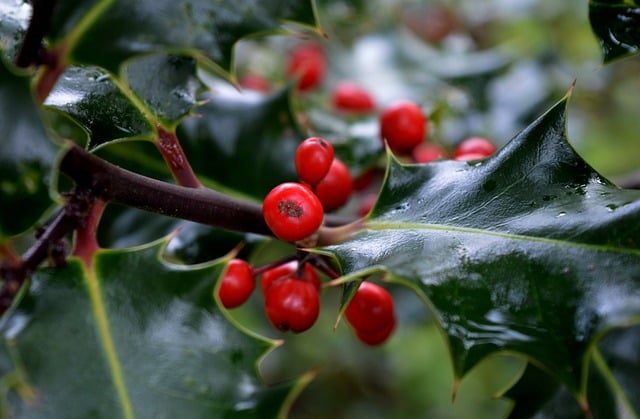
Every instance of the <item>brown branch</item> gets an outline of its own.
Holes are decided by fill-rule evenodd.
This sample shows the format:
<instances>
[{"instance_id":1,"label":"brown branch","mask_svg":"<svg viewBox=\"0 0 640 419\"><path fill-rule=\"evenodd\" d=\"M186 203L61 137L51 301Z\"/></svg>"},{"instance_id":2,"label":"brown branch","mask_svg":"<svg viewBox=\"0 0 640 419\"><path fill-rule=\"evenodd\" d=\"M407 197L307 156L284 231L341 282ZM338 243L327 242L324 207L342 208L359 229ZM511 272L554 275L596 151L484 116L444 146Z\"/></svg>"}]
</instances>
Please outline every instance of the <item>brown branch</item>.
<instances>
[{"instance_id":1,"label":"brown branch","mask_svg":"<svg viewBox=\"0 0 640 419\"><path fill-rule=\"evenodd\" d=\"M73 179L79 187L93 190L102 200L126 205L152 212L236 231L272 235L262 216L260 205L231 197L209 189L184 187L146 177L123 169L109 163L73 144L60 161L60 171Z\"/></svg>"},{"instance_id":2,"label":"brown branch","mask_svg":"<svg viewBox=\"0 0 640 419\"><path fill-rule=\"evenodd\" d=\"M3 281L0 293L0 315L8 309L27 278L46 259L59 250L61 241L67 234L83 225L95 201L95 197L90 190L76 190L66 195L67 201L64 207L47 226L42 229L33 245L25 252L20 261L12 261L3 263L0 267L0 276Z\"/></svg>"},{"instance_id":3,"label":"brown branch","mask_svg":"<svg viewBox=\"0 0 640 419\"><path fill-rule=\"evenodd\" d=\"M47 58L47 54L43 45L43 40L50 28L51 20L56 0L31 0L32 8L32 15L19 51L15 60L15 64L19 67L27 67L33 64L37 65L46 64Z\"/></svg>"}]
</instances>

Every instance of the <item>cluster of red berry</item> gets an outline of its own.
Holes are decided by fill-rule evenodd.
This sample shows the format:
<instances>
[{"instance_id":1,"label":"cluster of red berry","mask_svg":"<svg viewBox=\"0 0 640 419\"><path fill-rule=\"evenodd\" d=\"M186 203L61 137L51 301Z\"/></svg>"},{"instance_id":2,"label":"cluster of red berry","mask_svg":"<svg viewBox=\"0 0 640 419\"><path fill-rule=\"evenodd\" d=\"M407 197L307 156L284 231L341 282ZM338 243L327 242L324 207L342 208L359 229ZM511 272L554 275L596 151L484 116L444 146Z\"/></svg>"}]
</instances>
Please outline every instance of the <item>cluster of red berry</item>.
<instances>
[{"instance_id":1,"label":"cluster of red berry","mask_svg":"<svg viewBox=\"0 0 640 419\"><path fill-rule=\"evenodd\" d=\"M352 179L349 171L345 164L334 156L333 146L327 140L317 137L310 137L305 140L297 147L294 159L296 169L300 182L286 182L276 186L266 196L263 202L262 211L265 221L276 237L282 240L295 242L306 239L314 234L322 223L325 212L333 211L343 206L349 199L352 189Z\"/></svg>"},{"instance_id":2,"label":"cluster of red berry","mask_svg":"<svg viewBox=\"0 0 640 419\"><path fill-rule=\"evenodd\" d=\"M295 260L277 265L268 269L261 273L253 268L249 263L241 259L232 259L229 263L219 288L219 297L222 304L227 308L237 308L246 302L254 291L256 285L255 278L261 276L261 287L266 315L273 326L282 331L302 332L310 328L318 318L320 306L319 293L321 286L320 276L310 264L304 264L303 268L299 270L299 263Z\"/></svg>"},{"instance_id":3,"label":"cluster of red berry","mask_svg":"<svg viewBox=\"0 0 640 419\"><path fill-rule=\"evenodd\" d=\"M299 333L307 330L313 326L319 316L321 280L319 275L310 263L301 264L295 260L256 270L247 262L241 259L232 259L229 263L227 269L222 278L218 293L220 301L227 309L239 307L249 299L256 286L256 278L260 277L265 313L270 323L280 331ZM346 309L345 316L360 341L369 345L377 345L386 341L395 327L396 319L393 301L390 294L381 286L365 281L359 287Z\"/></svg>"},{"instance_id":4,"label":"cluster of red berry","mask_svg":"<svg viewBox=\"0 0 640 419\"><path fill-rule=\"evenodd\" d=\"M299 242L312 238L322 224L325 213L337 210L346 204L354 190L364 190L371 179L367 173L353 180L346 165L336 157L331 143L320 137L309 137L296 148L294 160L299 182L286 182L276 186L266 196L263 202L262 211L265 221L276 237L284 241ZM273 326L282 331L303 332L315 323L319 315L321 280L312 263L293 261L255 269L241 259L232 259L219 287L219 299L226 308L234 308L244 303L254 291L256 278L260 277L266 316ZM439 159L471 160L488 157L496 151L496 147L486 138L474 137L464 140L450 153L439 144L428 141L429 119L419 104L409 100L399 100L382 109L379 116L380 139L396 155L410 157L415 163L424 163ZM345 317L360 341L370 345L377 345L386 341L396 326L396 319L393 300L386 289L369 281L363 281L345 309ZM316 44L305 43L297 46L290 52L285 71L288 77L297 79L296 89L300 92L315 90L322 84L327 71L327 64L323 50ZM336 85L331 92L331 104L334 110L343 114L354 115L372 114L378 107L371 93L354 83L345 81ZM266 80L254 75L246 75L240 82L246 87L264 91L270 89ZM357 213L364 216L376 200L374 195L372 200L364 201Z\"/></svg>"},{"instance_id":5,"label":"cluster of red berry","mask_svg":"<svg viewBox=\"0 0 640 419\"><path fill-rule=\"evenodd\" d=\"M497 150L489 139L481 137L471 137L461 142L451 154L442 146L436 143L427 141L429 126L429 119L418 104L409 100L399 100L383 108L379 118L380 128L380 137L395 154L402 155L410 155L415 163L423 163L450 157L456 160L473 160L488 157ZM311 91L321 86L325 78L328 66L324 52L319 44L306 42L294 46L288 55L285 71L286 76L290 78L297 77L297 90L301 92ZM347 114L369 114L375 111L377 106L373 96L365 89L351 81L343 81L334 86L331 92L331 104L336 111ZM241 79L241 85L259 90L268 90L268 82L254 75L248 75Z\"/></svg>"},{"instance_id":6,"label":"cluster of red berry","mask_svg":"<svg viewBox=\"0 0 640 419\"><path fill-rule=\"evenodd\" d=\"M444 147L436 143L427 141L429 121L419 105L409 100L403 100L394 103L385 108L380 115L380 136L394 153L402 155L410 155L415 163L425 163L439 159L445 159L451 157L456 160L474 160L489 157L496 151L495 145L488 139L481 137L471 137L464 140L456 147L451 156Z\"/></svg>"}]
</instances>

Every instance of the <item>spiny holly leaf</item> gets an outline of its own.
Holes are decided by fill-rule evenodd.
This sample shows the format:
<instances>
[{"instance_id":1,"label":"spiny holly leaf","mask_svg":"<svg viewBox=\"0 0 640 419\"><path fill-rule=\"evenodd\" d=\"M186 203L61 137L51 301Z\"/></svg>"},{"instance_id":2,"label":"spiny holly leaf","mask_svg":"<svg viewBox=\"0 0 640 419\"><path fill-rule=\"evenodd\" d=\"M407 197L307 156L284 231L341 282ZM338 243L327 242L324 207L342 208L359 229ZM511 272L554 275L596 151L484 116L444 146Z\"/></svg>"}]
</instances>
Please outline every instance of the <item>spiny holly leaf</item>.
<instances>
[{"instance_id":1,"label":"spiny holly leaf","mask_svg":"<svg viewBox=\"0 0 640 419\"><path fill-rule=\"evenodd\" d=\"M56 5L49 37L53 47L64 45L67 58L71 63L80 63L100 66L115 74L123 62L137 55L170 51L195 56L209 60L225 71L231 70L233 46L239 40L245 37L280 30L284 21L291 21L310 26L317 26L313 1L288 0L255 2L250 0L224 0L213 2L206 0L143 0L134 2L126 0L60 0Z\"/></svg>"},{"instance_id":2,"label":"spiny holly leaf","mask_svg":"<svg viewBox=\"0 0 640 419\"><path fill-rule=\"evenodd\" d=\"M0 131L2 138L0 145L0 242L8 236L17 234L27 229L42 216L44 212L52 203L49 194L49 179L53 161L57 152L57 147L48 137L37 106L30 89L29 78L13 73L1 57L0 60L0 106L3 110L0 114Z\"/></svg>"},{"instance_id":3,"label":"spiny holly leaf","mask_svg":"<svg viewBox=\"0 0 640 419\"><path fill-rule=\"evenodd\" d=\"M93 149L114 140L139 138L152 140L158 137L154 127L159 125L168 130L174 130L179 121L187 115L196 104L196 92L200 86L196 76L195 60L190 58L166 55L151 55L138 58L127 63L122 80L112 78L107 72L99 68L74 66L68 68L45 101L45 106L67 115L84 129L89 137L88 148Z\"/></svg>"},{"instance_id":4,"label":"spiny holly leaf","mask_svg":"<svg viewBox=\"0 0 640 419\"><path fill-rule=\"evenodd\" d=\"M201 86L196 76L196 63L194 59L185 57L155 54L141 57L130 62L126 65L124 78L131 89L143 102L144 106L153 114L154 118L166 129L173 130L180 120L189 114L196 104L196 93Z\"/></svg>"},{"instance_id":5,"label":"spiny holly leaf","mask_svg":"<svg viewBox=\"0 0 640 419\"><path fill-rule=\"evenodd\" d=\"M93 268L86 268L78 259L73 259L62 269L42 269L33 275L29 289L12 312L3 319L0 358L3 376L20 377L20 380L3 380L2 384L11 417L43 417L52 418L85 417L141 417L243 417L274 417L281 409L290 389L286 386L272 389L262 387L255 374L256 362L274 343L244 333L219 310L213 300L214 286L224 266L223 262L193 267L169 265L158 259L164 243L157 242L146 246L122 251L99 251L93 261Z\"/></svg>"},{"instance_id":6,"label":"spiny holly leaf","mask_svg":"<svg viewBox=\"0 0 640 419\"><path fill-rule=\"evenodd\" d=\"M615 400L612 394L612 389L608 387L600 371L596 370L594 365L590 366L586 400L582 402L582 407L573 401L573 397L569 391L550 375L529 363L519 380L504 396L516 402L507 417L511 419L523 419L535 417L542 419L582 419L591 415L597 418L609 418L624 417L617 414Z\"/></svg>"},{"instance_id":7,"label":"spiny holly leaf","mask_svg":"<svg viewBox=\"0 0 640 419\"><path fill-rule=\"evenodd\" d=\"M640 3L636 0L591 0L589 3L589 17L592 29L600 42L605 63L621 58L640 53Z\"/></svg>"},{"instance_id":8,"label":"spiny holly leaf","mask_svg":"<svg viewBox=\"0 0 640 419\"><path fill-rule=\"evenodd\" d=\"M422 165L402 165L391 158L386 180L378 200L362 231L343 243L320 250L334 255L348 280L375 266L416 290L433 309L448 338L456 377L460 378L487 356L498 351L522 353L546 368L576 396L584 395L585 357L594 339L612 326L640 319L640 191L621 190L603 178L585 163L567 143L566 130L566 97L518 135L494 156L486 160L466 162L443 161Z\"/></svg>"},{"instance_id":9,"label":"spiny holly leaf","mask_svg":"<svg viewBox=\"0 0 640 419\"><path fill-rule=\"evenodd\" d=\"M107 209L101 220L99 242L108 248L122 248L136 246L153 241L171 234L172 238L167 245L164 256L168 259L191 265L205 262L222 257L242 245L237 257L248 256L254 245L268 239L262 236L241 233L155 214L133 208L111 206Z\"/></svg>"},{"instance_id":10,"label":"spiny holly leaf","mask_svg":"<svg viewBox=\"0 0 640 419\"><path fill-rule=\"evenodd\" d=\"M640 342L640 325L612 331L600 342L592 357L587 386L587 403L583 406L588 407L594 418L610 418L637 417L640 410L639 374L640 360L637 349ZM577 404L571 402L572 395L556 381L552 376L529 363L518 382L503 395L515 402L509 414L509 419L537 417L558 419L583 418L584 413Z\"/></svg>"},{"instance_id":11,"label":"spiny holly leaf","mask_svg":"<svg viewBox=\"0 0 640 419\"><path fill-rule=\"evenodd\" d=\"M84 67L72 66L65 71L44 103L45 107L58 111L67 115L76 122L88 133L88 148L92 149L116 139L135 138L153 138L154 130L142 111L133 104L122 92L105 71L96 67Z\"/></svg>"},{"instance_id":12,"label":"spiny holly leaf","mask_svg":"<svg viewBox=\"0 0 640 419\"><path fill-rule=\"evenodd\" d=\"M272 188L279 183L296 179L293 157L296 148L303 137L294 121L289 101L290 90L279 90L265 96L252 93L241 94L227 87L226 91L220 90L201 97L206 103L196 110L197 116L185 120L178 128L177 133L184 151L195 171L224 185L260 199ZM249 170L236 170L244 166Z\"/></svg>"}]
</instances>

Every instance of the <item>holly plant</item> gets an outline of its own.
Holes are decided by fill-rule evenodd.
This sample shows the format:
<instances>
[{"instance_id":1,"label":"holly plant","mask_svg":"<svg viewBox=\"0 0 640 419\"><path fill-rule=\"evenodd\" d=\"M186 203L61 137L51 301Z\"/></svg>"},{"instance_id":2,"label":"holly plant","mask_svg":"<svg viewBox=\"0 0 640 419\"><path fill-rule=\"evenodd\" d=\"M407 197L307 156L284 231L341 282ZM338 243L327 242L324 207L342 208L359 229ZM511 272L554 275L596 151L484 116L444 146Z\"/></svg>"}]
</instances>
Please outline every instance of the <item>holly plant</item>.
<instances>
[{"instance_id":1,"label":"holly plant","mask_svg":"<svg viewBox=\"0 0 640 419\"><path fill-rule=\"evenodd\" d=\"M330 397L309 403L326 366L299 361L318 348L333 347L347 369L359 364L369 377L392 372L403 349L416 354L414 368L430 357L429 348L414 344L416 335L430 324L448 354L448 388L450 409L471 372L498 356L518 361L496 398L503 401L505 418L639 418L640 412L640 192L636 184L608 180L580 156L568 136L568 114L581 83L556 77L558 58L547 52L528 61L546 81L501 108L498 92L513 79L521 88L530 81L508 48L492 48L476 11L466 14L452 6L396 2L197 0L5 0L0 7L0 339L0 415L12 418L89 418L454 417L445 410L402 410L411 392L425 398L432 390L420 379L397 392L397 405L378 410L375 403L356 409L346 400L355 388L376 385L349 383L348 373L331 375ZM640 47L640 2L617 1L588 2L592 41L600 43L604 68L636 60ZM278 368L268 361L289 348ZM497 136L505 126L515 130L508 138ZM320 406L330 400L333 411Z\"/></svg>"}]
</instances>

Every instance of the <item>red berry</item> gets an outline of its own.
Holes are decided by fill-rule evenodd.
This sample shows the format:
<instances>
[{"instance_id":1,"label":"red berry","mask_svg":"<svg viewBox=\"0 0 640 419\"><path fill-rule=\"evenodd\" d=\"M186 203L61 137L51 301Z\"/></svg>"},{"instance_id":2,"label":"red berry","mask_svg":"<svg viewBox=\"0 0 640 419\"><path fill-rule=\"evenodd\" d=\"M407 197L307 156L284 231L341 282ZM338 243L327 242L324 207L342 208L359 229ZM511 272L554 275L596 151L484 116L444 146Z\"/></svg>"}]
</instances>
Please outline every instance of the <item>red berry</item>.
<instances>
[{"instance_id":1,"label":"red berry","mask_svg":"<svg viewBox=\"0 0 640 419\"><path fill-rule=\"evenodd\" d=\"M367 334L375 333L388 328L390 324L394 322L395 317L394 304L391 296L386 289L376 284L364 280L360 285L345 311L345 315L347 320L356 331Z\"/></svg>"},{"instance_id":2,"label":"red berry","mask_svg":"<svg viewBox=\"0 0 640 419\"><path fill-rule=\"evenodd\" d=\"M447 157L447 153L445 149L439 145L431 143L422 142L413 149L412 154L413 160L417 163L425 163L433 161L439 159Z\"/></svg>"},{"instance_id":3,"label":"red berry","mask_svg":"<svg viewBox=\"0 0 640 419\"><path fill-rule=\"evenodd\" d=\"M349 171L345 164L335 157L329 171L325 177L315 186L314 191L320 201L325 212L333 211L340 208L346 204L350 197L353 189L353 182Z\"/></svg>"},{"instance_id":4,"label":"red berry","mask_svg":"<svg viewBox=\"0 0 640 419\"><path fill-rule=\"evenodd\" d=\"M333 147L327 140L317 137L310 137L305 140L297 147L294 159L296 170L301 181L311 185L315 185L323 179L329 171L334 158L334 151Z\"/></svg>"},{"instance_id":5,"label":"red berry","mask_svg":"<svg viewBox=\"0 0 640 419\"><path fill-rule=\"evenodd\" d=\"M366 332L358 330L355 330L356 337L362 342L368 345L375 346L384 343L389 337L393 331L396 325L396 320L395 315L391 323L386 327L382 329L371 332Z\"/></svg>"},{"instance_id":6,"label":"red berry","mask_svg":"<svg viewBox=\"0 0 640 419\"><path fill-rule=\"evenodd\" d=\"M484 158L493 155L497 149L495 145L489 140L483 137L471 137L462 141L456 148L454 152L454 159L461 160L459 157L464 155L477 154L481 157L473 157L473 159L480 158ZM467 158L464 160L469 160L472 158Z\"/></svg>"},{"instance_id":7,"label":"red berry","mask_svg":"<svg viewBox=\"0 0 640 419\"><path fill-rule=\"evenodd\" d=\"M325 77L327 69L326 59L323 51L318 45L309 43L297 45L292 51L289 56L286 71L287 76L294 77L298 77L297 89L301 91L307 91L316 88L321 84Z\"/></svg>"},{"instance_id":8,"label":"red berry","mask_svg":"<svg viewBox=\"0 0 640 419\"><path fill-rule=\"evenodd\" d=\"M368 169L353 179L353 189L357 191L361 191L367 189L376 181L379 176L378 170L372 168Z\"/></svg>"},{"instance_id":9,"label":"red berry","mask_svg":"<svg viewBox=\"0 0 640 419\"><path fill-rule=\"evenodd\" d=\"M331 100L334 108L339 111L350 113L367 113L373 111L375 108L375 102L372 96L366 90L354 83L350 82L341 82L333 89Z\"/></svg>"},{"instance_id":10,"label":"red berry","mask_svg":"<svg viewBox=\"0 0 640 419\"><path fill-rule=\"evenodd\" d=\"M260 75L251 73L247 73L239 79L239 83L242 87L262 92L268 92L270 89L269 83L266 78Z\"/></svg>"},{"instance_id":11,"label":"red berry","mask_svg":"<svg viewBox=\"0 0 640 419\"><path fill-rule=\"evenodd\" d=\"M357 215L363 217L369 214L372 209L377 201L378 197L377 193L368 193L361 198L359 206L358 205Z\"/></svg>"},{"instance_id":12,"label":"red berry","mask_svg":"<svg viewBox=\"0 0 640 419\"><path fill-rule=\"evenodd\" d=\"M252 268L246 261L239 259L232 259L228 264L227 269L222 278L222 282L219 288L218 294L221 302L225 308L235 308L245 303L248 299L255 288L255 283L252 272Z\"/></svg>"},{"instance_id":13,"label":"red berry","mask_svg":"<svg viewBox=\"0 0 640 419\"><path fill-rule=\"evenodd\" d=\"M275 281L283 278L292 276L296 277L296 275L299 264L297 260L291 261L264 272L261 279L261 287L263 295L266 295L267 291ZM304 267L302 278L298 277L296 278L312 283L318 292L321 287L321 282L320 277L311 264L306 263Z\"/></svg>"},{"instance_id":14,"label":"red berry","mask_svg":"<svg viewBox=\"0 0 640 419\"><path fill-rule=\"evenodd\" d=\"M395 103L384 109L380 117L380 130L381 138L386 141L393 152L401 154L411 152L411 150L423 141L427 132L428 121L426 116L418 105L411 101L404 100Z\"/></svg>"},{"instance_id":15,"label":"red berry","mask_svg":"<svg viewBox=\"0 0 640 419\"><path fill-rule=\"evenodd\" d=\"M473 153L461 154L454 158L454 160L463 161L467 161L474 160L483 159L487 157L484 153L475 153L471 152Z\"/></svg>"},{"instance_id":16,"label":"red berry","mask_svg":"<svg viewBox=\"0 0 640 419\"><path fill-rule=\"evenodd\" d=\"M304 239L315 233L322 223L324 215L322 205L317 196L307 187L299 183L291 182L285 182L275 187L268 193L263 202L262 213L266 223L277 238L287 241L296 241Z\"/></svg>"},{"instance_id":17,"label":"red berry","mask_svg":"<svg viewBox=\"0 0 640 419\"><path fill-rule=\"evenodd\" d=\"M318 318L320 306L319 294L314 285L309 282L300 280L293 277L287 277L274 282L269 289L265 298L265 309L267 317L273 326L282 331L286 331L290 330L295 333L300 333L310 328Z\"/></svg>"}]
</instances>

